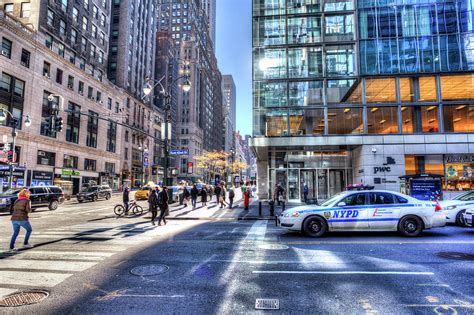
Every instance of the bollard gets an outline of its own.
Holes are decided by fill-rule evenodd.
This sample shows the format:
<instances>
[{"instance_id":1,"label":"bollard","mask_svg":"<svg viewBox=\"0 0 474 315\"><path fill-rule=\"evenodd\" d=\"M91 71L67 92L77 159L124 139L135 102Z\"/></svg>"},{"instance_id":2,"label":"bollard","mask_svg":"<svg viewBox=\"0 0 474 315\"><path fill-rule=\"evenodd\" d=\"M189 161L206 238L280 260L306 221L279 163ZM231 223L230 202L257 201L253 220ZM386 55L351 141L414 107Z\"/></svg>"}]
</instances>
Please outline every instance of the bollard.
<instances>
[{"instance_id":1,"label":"bollard","mask_svg":"<svg viewBox=\"0 0 474 315\"><path fill-rule=\"evenodd\" d=\"M285 201L283 201L282 204L282 212L286 211L285 210Z\"/></svg>"},{"instance_id":2,"label":"bollard","mask_svg":"<svg viewBox=\"0 0 474 315\"><path fill-rule=\"evenodd\" d=\"M274 206L274 202L273 200L269 200L268 202L269 204L270 216L274 216L274 210L275 210Z\"/></svg>"},{"instance_id":3,"label":"bollard","mask_svg":"<svg viewBox=\"0 0 474 315\"><path fill-rule=\"evenodd\" d=\"M263 202L259 201L259 217L263 216L262 215L262 203Z\"/></svg>"}]
</instances>

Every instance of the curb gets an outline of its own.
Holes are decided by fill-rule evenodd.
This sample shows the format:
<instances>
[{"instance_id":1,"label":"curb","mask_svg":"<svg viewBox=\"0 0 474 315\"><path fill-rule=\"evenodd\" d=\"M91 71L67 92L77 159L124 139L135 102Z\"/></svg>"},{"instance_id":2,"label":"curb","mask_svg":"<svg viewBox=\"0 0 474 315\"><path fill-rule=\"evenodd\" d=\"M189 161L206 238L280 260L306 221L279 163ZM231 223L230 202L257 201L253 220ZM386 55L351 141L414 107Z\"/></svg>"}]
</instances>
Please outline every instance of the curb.
<instances>
[{"instance_id":1,"label":"curb","mask_svg":"<svg viewBox=\"0 0 474 315\"><path fill-rule=\"evenodd\" d=\"M223 218L203 217L185 217L181 218L177 217L166 217L167 220L179 220L186 221L193 220L214 221L246 221L267 220L275 220L275 217L257 217L251 216L253 217L248 217L228 218Z\"/></svg>"}]
</instances>

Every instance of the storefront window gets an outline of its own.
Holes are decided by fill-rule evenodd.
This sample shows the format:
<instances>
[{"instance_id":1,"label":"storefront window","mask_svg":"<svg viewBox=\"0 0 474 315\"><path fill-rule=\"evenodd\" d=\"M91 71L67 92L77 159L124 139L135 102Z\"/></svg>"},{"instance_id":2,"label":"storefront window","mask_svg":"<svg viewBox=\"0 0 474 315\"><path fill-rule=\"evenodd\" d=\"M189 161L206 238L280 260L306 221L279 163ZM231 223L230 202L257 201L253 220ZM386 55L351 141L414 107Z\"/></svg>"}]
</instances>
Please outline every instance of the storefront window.
<instances>
[{"instance_id":1,"label":"storefront window","mask_svg":"<svg viewBox=\"0 0 474 315\"><path fill-rule=\"evenodd\" d=\"M254 94L255 100L255 104L260 107L283 107L287 106L287 82L255 82L255 89Z\"/></svg>"},{"instance_id":2,"label":"storefront window","mask_svg":"<svg viewBox=\"0 0 474 315\"><path fill-rule=\"evenodd\" d=\"M397 107L367 107L367 117L368 133L373 134L383 134L398 133Z\"/></svg>"},{"instance_id":3,"label":"storefront window","mask_svg":"<svg viewBox=\"0 0 474 315\"><path fill-rule=\"evenodd\" d=\"M285 49L267 49L265 50L261 49L254 52L254 80L270 79L287 78L287 69L286 65L287 61Z\"/></svg>"},{"instance_id":4,"label":"storefront window","mask_svg":"<svg viewBox=\"0 0 474 315\"><path fill-rule=\"evenodd\" d=\"M366 79L366 103L377 103L392 102L396 102L396 84L394 78L385 78L381 79Z\"/></svg>"},{"instance_id":5,"label":"storefront window","mask_svg":"<svg viewBox=\"0 0 474 315\"><path fill-rule=\"evenodd\" d=\"M420 77L419 80L419 91L420 95L419 97L419 101L436 101L437 99L436 86L436 82L435 77Z\"/></svg>"},{"instance_id":6,"label":"storefront window","mask_svg":"<svg viewBox=\"0 0 474 315\"><path fill-rule=\"evenodd\" d=\"M320 47L314 47L312 48L296 48L288 50L288 58L289 76L290 78L309 77L321 76L323 73L322 50Z\"/></svg>"},{"instance_id":7,"label":"storefront window","mask_svg":"<svg viewBox=\"0 0 474 315\"><path fill-rule=\"evenodd\" d=\"M321 41L321 17L298 17L296 18L288 18L288 44L301 44L316 43Z\"/></svg>"},{"instance_id":8,"label":"storefront window","mask_svg":"<svg viewBox=\"0 0 474 315\"><path fill-rule=\"evenodd\" d=\"M328 134L360 134L364 132L362 114L363 113L362 108L329 108L328 111L328 115L327 119L328 123Z\"/></svg>"},{"instance_id":9,"label":"storefront window","mask_svg":"<svg viewBox=\"0 0 474 315\"><path fill-rule=\"evenodd\" d=\"M348 99L351 94L353 84L356 84L356 80L328 80L327 85L326 96L328 103L339 103L344 102Z\"/></svg>"},{"instance_id":10,"label":"storefront window","mask_svg":"<svg viewBox=\"0 0 474 315\"><path fill-rule=\"evenodd\" d=\"M322 0L287 0L287 4L288 14L310 13L316 12L320 12L321 10L321 6Z\"/></svg>"},{"instance_id":11,"label":"storefront window","mask_svg":"<svg viewBox=\"0 0 474 315\"><path fill-rule=\"evenodd\" d=\"M259 46L280 45L285 44L286 30L285 22L285 18L275 17L266 17L262 18L254 19L253 32L253 46Z\"/></svg>"},{"instance_id":12,"label":"storefront window","mask_svg":"<svg viewBox=\"0 0 474 315\"><path fill-rule=\"evenodd\" d=\"M474 132L474 105L444 105L443 109L444 127L446 132Z\"/></svg>"},{"instance_id":13,"label":"storefront window","mask_svg":"<svg viewBox=\"0 0 474 315\"><path fill-rule=\"evenodd\" d=\"M320 135L324 134L324 109L307 109L305 110L290 110L290 127L291 135Z\"/></svg>"},{"instance_id":14,"label":"storefront window","mask_svg":"<svg viewBox=\"0 0 474 315\"><path fill-rule=\"evenodd\" d=\"M289 82L289 106L311 106L321 104L323 103L323 81L307 81L303 82Z\"/></svg>"},{"instance_id":15,"label":"storefront window","mask_svg":"<svg viewBox=\"0 0 474 315\"><path fill-rule=\"evenodd\" d=\"M285 0L254 0L253 3L253 16L259 16L278 15L285 14Z\"/></svg>"},{"instance_id":16,"label":"storefront window","mask_svg":"<svg viewBox=\"0 0 474 315\"><path fill-rule=\"evenodd\" d=\"M474 190L474 155L445 155L446 169L447 189L450 190L463 191Z\"/></svg>"},{"instance_id":17,"label":"storefront window","mask_svg":"<svg viewBox=\"0 0 474 315\"><path fill-rule=\"evenodd\" d=\"M474 100L474 75L468 74L470 75L445 76L440 76L441 83L442 97L443 101L456 100Z\"/></svg>"}]
</instances>

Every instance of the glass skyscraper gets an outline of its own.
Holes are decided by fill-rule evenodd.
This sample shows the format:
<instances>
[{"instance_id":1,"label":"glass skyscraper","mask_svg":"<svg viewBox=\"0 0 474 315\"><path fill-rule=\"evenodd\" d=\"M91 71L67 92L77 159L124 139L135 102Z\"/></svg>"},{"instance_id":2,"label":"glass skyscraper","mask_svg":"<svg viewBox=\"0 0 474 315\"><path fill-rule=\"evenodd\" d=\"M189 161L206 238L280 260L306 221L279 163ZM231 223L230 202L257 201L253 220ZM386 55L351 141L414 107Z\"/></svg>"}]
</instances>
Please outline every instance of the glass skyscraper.
<instances>
[{"instance_id":1,"label":"glass skyscraper","mask_svg":"<svg viewBox=\"0 0 474 315\"><path fill-rule=\"evenodd\" d=\"M429 0L365 0L361 1L333 0L253 0L253 98L254 130L253 147L257 155L259 188L262 198L272 193L274 186L279 183L285 186L289 199L301 200L303 184L310 186L310 197L325 199L342 190L350 183L362 183L393 190L400 190L399 176L426 172L445 175L444 190L474 189L474 178L465 175L465 168L474 167L474 33L473 14L474 0L441 1Z\"/></svg>"}]
</instances>

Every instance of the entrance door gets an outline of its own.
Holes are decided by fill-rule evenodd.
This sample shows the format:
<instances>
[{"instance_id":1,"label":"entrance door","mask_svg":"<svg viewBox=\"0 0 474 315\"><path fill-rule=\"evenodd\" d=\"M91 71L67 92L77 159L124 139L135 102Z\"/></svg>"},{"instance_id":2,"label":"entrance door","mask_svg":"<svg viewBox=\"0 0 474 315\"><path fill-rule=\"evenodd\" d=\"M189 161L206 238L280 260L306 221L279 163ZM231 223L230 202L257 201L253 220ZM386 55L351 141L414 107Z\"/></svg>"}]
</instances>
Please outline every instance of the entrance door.
<instances>
[{"instance_id":1,"label":"entrance door","mask_svg":"<svg viewBox=\"0 0 474 315\"><path fill-rule=\"evenodd\" d=\"M299 170L297 169L292 169L288 170L288 199L291 200L295 200L300 201L300 191L299 182L300 184L299 177Z\"/></svg>"},{"instance_id":2,"label":"entrance door","mask_svg":"<svg viewBox=\"0 0 474 315\"><path fill-rule=\"evenodd\" d=\"M304 202L304 186L307 185L308 187L308 194L306 198L311 199L315 198L317 190L316 185L315 174L316 170L302 170L301 173L301 184L300 186L301 196L300 200Z\"/></svg>"},{"instance_id":3,"label":"entrance door","mask_svg":"<svg viewBox=\"0 0 474 315\"><path fill-rule=\"evenodd\" d=\"M330 170L329 173L329 195L332 196L342 191L344 191L346 185L345 184L345 171L343 170Z\"/></svg>"},{"instance_id":4,"label":"entrance door","mask_svg":"<svg viewBox=\"0 0 474 315\"><path fill-rule=\"evenodd\" d=\"M320 169L316 171L317 175L317 194L318 202L321 203L325 200L329 198L328 193L328 181L327 177L328 171L325 169Z\"/></svg>"}]
</instances>

